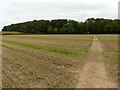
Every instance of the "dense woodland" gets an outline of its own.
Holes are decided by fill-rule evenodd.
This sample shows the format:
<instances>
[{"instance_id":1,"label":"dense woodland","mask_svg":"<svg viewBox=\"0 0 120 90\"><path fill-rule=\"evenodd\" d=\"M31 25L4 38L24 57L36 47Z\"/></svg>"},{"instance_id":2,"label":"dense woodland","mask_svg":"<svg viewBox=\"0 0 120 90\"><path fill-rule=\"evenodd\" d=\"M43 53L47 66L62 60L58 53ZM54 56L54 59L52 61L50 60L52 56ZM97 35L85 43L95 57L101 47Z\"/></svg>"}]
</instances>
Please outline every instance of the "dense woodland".
<instances>
[{"instance_id":1,"label":"dense woodland","mask_svg":"<svg viewBox=\"0 0 120 90\"><path fill-rule=\"evenodd\" d=\"M5 27L1 30L4 31L14 31L26 33L33 34L118 34L120 33L119 29L120 31L120 20L116 19L116 20L105 19L101 18L93 19L95 18L90 18L88 19L84 22L80 22L73 20L62 19L52 20L38 20L30 21L22 23L12 24L8 26L3 26Z\"/></svg>"}]
</instances>

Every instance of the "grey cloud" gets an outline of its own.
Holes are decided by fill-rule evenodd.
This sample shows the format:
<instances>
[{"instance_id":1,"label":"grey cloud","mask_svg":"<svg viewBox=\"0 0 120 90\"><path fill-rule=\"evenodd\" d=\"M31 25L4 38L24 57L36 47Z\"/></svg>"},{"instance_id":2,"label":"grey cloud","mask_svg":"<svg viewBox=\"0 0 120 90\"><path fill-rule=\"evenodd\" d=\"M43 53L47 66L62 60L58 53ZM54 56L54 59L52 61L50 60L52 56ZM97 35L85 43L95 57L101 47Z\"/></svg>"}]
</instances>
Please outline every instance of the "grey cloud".
<instances>
[{"instance_id":1,"label":"grey cloud","mask_svg":"<svg viewBox=\"0 0 120 90\"><path fill-rule=\"evenodd\" d=\"M1 0L2 3L0 3L0 11L1 15L0 16L1 20L0 21L3 23L0 23L0 28L2 28L4 24L5 25L12 23L21 22L29 20L40 19L54 19L61 18L74 19L80 21L80 20L84 20L90 17L95 17L95 18L99 17L108 18L117 18L117 4L118 0L99 0Z\"/></svg>"}]
</instances>

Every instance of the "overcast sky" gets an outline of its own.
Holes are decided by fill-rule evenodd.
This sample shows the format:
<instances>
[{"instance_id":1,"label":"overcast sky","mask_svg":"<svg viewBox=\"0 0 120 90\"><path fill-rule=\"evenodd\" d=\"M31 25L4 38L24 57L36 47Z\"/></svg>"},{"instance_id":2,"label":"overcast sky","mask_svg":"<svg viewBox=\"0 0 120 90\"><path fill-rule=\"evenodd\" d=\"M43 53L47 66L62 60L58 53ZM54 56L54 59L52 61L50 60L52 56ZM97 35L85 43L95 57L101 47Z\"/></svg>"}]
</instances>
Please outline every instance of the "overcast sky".
<instances>
[{"instance_id":1,"label":"overcast sky","mask_svg":"<svg viewBox=\"0 0 120 90\"><path fill-rule=\"evenodd\" d=\"M27 21L33 20L38 19L36 20L45 19L50 19L48 20L55 19L71 19L79 21L83 21L87 19L88 18L94 17L95 18L104 18L117 19L118 17L118 1L120 0L0 0L0 29L4 28L3 27L3 26L8 25L13 23L17 23Z\"/></svg>"}]
</instances>

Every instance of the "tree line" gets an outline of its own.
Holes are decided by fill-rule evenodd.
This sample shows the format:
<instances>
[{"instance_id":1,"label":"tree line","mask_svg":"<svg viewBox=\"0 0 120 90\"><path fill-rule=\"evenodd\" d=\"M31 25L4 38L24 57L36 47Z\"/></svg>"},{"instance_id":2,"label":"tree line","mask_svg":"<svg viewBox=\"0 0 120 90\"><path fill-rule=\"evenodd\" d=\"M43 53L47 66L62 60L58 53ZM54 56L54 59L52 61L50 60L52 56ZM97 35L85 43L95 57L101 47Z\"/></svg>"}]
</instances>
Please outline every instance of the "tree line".
<instances>
[{"instance_id":1,"label":"tree line","mask_svg":"<svg viewBox=\"0 0 120 90\"><path fill-rule=\"evenodd\" d=\"M33 34L119 34L120 32L119 33L120 27L120 20L116 19L115 20L99 18L96 19L92 18L88 18L87 20L83 22L79 22L74 20L61 19L51 20L38 20L30 21L22 23L13 24L6 26L5 25L3 29L1 30L3 31L14 31L26 33Z\"/></svg>"}]
</instances>

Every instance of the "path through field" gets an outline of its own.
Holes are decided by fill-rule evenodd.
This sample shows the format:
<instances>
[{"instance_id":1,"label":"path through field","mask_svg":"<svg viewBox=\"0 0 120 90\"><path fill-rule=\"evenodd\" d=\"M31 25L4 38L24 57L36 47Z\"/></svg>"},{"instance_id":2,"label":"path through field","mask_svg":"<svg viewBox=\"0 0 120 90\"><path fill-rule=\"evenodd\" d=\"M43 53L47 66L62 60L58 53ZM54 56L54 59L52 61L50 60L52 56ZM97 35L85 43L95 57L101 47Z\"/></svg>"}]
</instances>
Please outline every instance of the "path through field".
<instances>
[{"instance_id":1,"label":"path through field","mask_svg":"<svg viewBox=\"0 0 120 90\"><path fill-rule=\"evenodd\" d=\"M80 72L79 81L77 87L78 88L117 88L117 84L115 83L111 80L109 78L107 75L107 72L105 68L104 62L102 61L103 59L102 53L103 49L102 50L101 44L97 37L94 35L93 42L89 55L84 59L86 59L86 63L84 67L83 68L82 72Z\"/></svg>"}]
</instances>

